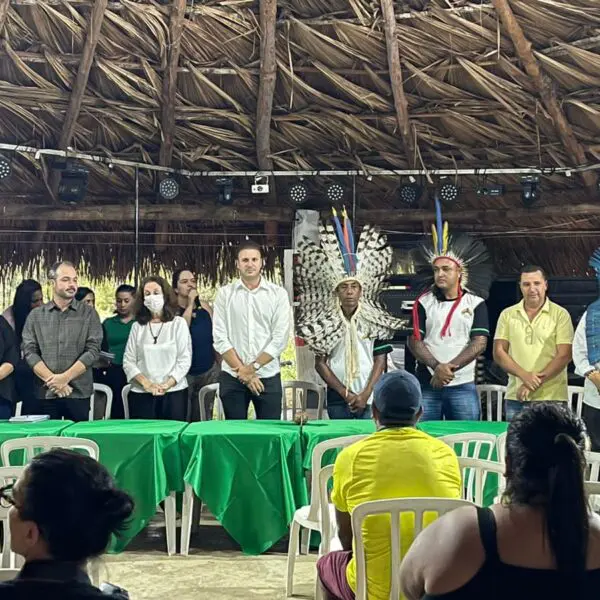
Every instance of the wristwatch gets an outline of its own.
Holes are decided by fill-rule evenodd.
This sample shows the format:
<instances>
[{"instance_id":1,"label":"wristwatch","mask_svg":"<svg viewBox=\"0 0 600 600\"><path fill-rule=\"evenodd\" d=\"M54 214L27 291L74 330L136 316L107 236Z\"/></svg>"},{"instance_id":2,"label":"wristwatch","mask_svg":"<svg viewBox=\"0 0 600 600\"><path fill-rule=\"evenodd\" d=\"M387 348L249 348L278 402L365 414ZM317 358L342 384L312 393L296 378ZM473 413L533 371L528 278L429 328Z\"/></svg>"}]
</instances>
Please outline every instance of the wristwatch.
<instances>
[{"instance_id":1,"label":"wristwatch","mask_svg":"<svg viewBox=\"0 0 600 600\"><path fill-rule=\"evenodd\" d=\"M260 363L256 362L255 361L252 365L256 373L257 372L258 372L262 366Z\"/></svg>"}]
</instances>

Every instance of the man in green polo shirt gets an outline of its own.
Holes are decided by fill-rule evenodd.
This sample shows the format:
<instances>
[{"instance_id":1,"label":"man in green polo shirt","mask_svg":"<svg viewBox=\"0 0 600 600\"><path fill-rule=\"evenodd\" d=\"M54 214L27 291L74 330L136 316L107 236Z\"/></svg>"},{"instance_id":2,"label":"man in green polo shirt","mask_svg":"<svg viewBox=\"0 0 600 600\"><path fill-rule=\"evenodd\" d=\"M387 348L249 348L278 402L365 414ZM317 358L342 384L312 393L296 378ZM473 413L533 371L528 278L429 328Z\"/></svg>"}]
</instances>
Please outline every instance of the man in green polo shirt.
<instances>
[{"instance_id":1,"label":"man in green polo shirt","mask_svg":"<svg viewBox=\"0 0 600 600\"><path fill-rule=\"evenodd\" d=\"M499 317L494 342L494 360L509 374L509 383L506 398L506 419L510 421L530 401L568 401L567 366L571 359L573 336L573 325L568 311L547 298L548 283L544 270L537 266L526 266L521 272L519 285L524 299L516 305L506 308Z\"/></svg>"}]
</instances>

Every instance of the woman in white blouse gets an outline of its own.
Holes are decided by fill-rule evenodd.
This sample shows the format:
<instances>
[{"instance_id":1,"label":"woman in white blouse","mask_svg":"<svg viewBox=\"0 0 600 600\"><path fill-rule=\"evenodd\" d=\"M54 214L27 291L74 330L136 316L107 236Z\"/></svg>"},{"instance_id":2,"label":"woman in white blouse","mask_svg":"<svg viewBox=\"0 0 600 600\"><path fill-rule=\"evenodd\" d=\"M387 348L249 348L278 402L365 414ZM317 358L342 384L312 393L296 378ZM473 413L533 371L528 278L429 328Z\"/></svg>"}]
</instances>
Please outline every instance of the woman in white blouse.
<instances>
[{"instance_id":1,"label":"woman in white blouse","mask_svg":"<svg viewBox=\"0 0 600 600\"><path fill-rule=\"evenodd\" d=\"M181 317L176 315L176 302L171 287L162 277L150 276L143 280L136 298L135 321L132 327L125 350L123 366L127 380L132 386L129 396L130 418L153 419L186 420L187 414L187 381L186 376L190 368L192 355L191 337L186 321Z\"/></svg>"}]
</instances>

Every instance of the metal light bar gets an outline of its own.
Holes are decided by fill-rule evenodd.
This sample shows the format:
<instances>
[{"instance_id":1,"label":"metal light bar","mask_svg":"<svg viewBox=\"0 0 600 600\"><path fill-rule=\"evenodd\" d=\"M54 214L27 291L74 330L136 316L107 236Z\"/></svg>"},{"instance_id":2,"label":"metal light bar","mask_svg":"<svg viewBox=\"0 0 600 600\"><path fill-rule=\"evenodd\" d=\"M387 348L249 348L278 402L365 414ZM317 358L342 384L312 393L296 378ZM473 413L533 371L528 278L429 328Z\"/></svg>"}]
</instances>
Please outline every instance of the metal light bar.
<instances>
[{"instance_id":1,"label":"metal light bar","mask_svg":"<svg viewBox=\"0 0 600 600\"><path fill-rule=\"evenodd\" d=\"M593 170L600 170L600 163L577 167L547 167L458 169L417 169L397 170L379 169L375 168L370 170L319 170L271 171L192 171L184 169L177 169L139 162L107 157L79 152L72 150L42 149L28 146L0 143L0 150L31 154L38 160L44 155L79 159L108 165L142 169L152 171L181 175L187 177L242 177L271 176L275 177L358 176L368 177L379 176L447 176L512 174L519 175L544 175L563 174L567 176L576 173Z\"/></svg>"}]
</instances>

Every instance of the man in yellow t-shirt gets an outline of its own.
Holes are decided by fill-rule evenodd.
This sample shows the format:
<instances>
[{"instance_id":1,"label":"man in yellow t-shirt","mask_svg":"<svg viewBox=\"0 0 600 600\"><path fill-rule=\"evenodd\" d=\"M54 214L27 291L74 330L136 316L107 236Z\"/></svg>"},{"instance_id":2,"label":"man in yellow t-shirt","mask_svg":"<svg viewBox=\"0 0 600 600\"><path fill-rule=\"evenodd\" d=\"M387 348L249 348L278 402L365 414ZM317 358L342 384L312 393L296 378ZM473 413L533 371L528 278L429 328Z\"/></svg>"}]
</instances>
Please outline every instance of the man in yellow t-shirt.
<instances>
[{"instance_id":1,"label":"man in yellow t-shirt","mask_svg":"<svg viewBox=\"0 0 600 600\"><path fill-rule=\"evenodd\" d=\"M350 515L358 505L368 501L408 497L461 498L461 476L457 458L453 450L444 443L414 428L423 411L420 384L414 376L404 371L394 371L382 376L374 388L372 411L377 427L376 433L344 449L337 458L334 468L332 501L336 509L339 536L343 549L323 556L317 563L318 575L327 600L354 600L356 587L356 569L352 555L353 541ZM369 516L363 527L367 564L369 600L389 600L391 572L390 516ZM406 552L414 536L411 515L404 515L401 522L402 552Z\"/></svg>"},{"instance_id":2,"label":"man in yellow t-shirt","mask_svg":"<svg viewBox=\"0 0 600 600\"><path fill-rule=\"evenodd\" d=\"M527 266L520 273L520 288L523 295L523 301L504 310L498 320L494 342L494 360L509 374L509 383L506 396L506 418L509 422L530 401L568 401L568 389L567 366L571 359L574 332L571 318L567 310L551 301L547 296L548 284L546 276L542 268L537 266Z\"/></svg>"}]
</instances>

